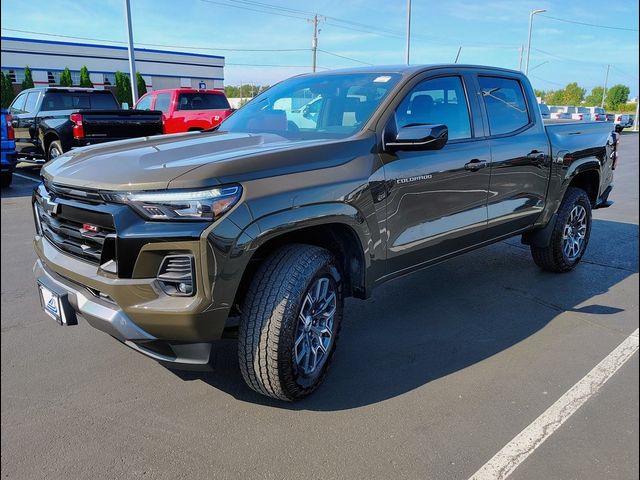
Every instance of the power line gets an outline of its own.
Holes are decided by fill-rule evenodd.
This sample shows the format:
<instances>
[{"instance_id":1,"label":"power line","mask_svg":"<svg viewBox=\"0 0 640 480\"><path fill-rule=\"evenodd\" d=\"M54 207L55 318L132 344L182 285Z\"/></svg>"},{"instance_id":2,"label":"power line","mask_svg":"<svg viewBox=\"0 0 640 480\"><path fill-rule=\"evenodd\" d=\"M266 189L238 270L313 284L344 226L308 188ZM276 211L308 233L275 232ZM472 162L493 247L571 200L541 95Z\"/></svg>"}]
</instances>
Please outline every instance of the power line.
<instances>
[{"instance_id":1,"label":"power line","mask_svg":"<svg viewBox=\"0 0 640 480\"><path fill-rule=\"evenodd\" d=\"M274 11L270 11L267 9L260 10L246 6L223 2L215 0L199 0L202 2L206 3L234 8L266 14L274 15L284 17L293 18L301 20L305 20L309 17L305 16L297 15L286 13L281 13Z\"/></svg>"},{"instance_id":2,"label":"power line","mask_svg":"<svg viewBox=\"0 0 640 480\"><path fill-rule=\"evenodd\" d=\"M598 28L610 29L614 30L629 31L637 32L640 30L636 29L628 28L611 26L595 24L565 19L555 17L547 15L541 14L539 15L543 17L561 22L574 24L593 27Z\"/></svg>"},{"instance_id":3,"label":"power line","mask_svg":"<svg viewBox=\"0 0 640 480\"><path fill-rule=\"evenodd\" d=\"M180 48L195 50L220 51L255 52L284 52L305 51L309 51L309 48L289 49L269 49L247 48L202 47L185 45L148 43L136 42L137 45L146 46ZM79 40L88 40L102 42L107 42L120 44L124 44L127 42L121 41L88 37L84 37L56 34L50 34L42 32L14 29L2 27L2 30L23 33L40 35L45 36L65 38Z\"/></svg>"},{"instance_id":4,"label":"power line","mask_svg":"<svg viewBox=\"0 0 640 480\"><path fill-rule=\"evenodd\" d=\"M563 87L566 86L562 84L557 82L547 80L543 78L531 74L529 76L537 79L544 82L557 86Z\"/></svg>"},{"instance_id":5,"label":"power line","mask_svg":"<svg viewBox=\"0 0 640 480\"><path fill-rule=\"evenodd\" d=\"M345 59L366 65L373 66L374 64L366 62L350 57L338 54L324 50L320 49L318 49L318 51L332 56Z\"/></svg>"}]
</instances>

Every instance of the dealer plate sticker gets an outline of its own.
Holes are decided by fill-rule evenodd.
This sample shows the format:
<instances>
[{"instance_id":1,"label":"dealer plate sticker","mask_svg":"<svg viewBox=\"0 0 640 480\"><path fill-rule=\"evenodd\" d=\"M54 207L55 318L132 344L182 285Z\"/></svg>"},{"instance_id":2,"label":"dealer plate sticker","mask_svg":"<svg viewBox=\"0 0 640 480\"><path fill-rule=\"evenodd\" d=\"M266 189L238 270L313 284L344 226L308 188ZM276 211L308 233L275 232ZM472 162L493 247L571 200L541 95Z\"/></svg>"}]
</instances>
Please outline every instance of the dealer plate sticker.
<instances>
[{"instance_id":1,"label":"dealer plate sticker","mask_svg":"<svg viewBox=\"0 0 640 480\"><path fill-rule=\"evenodd\" d=\"M40 283L39 286L43 310L58 323L61 325L63 324L63 317L61 309L61 305L59 296L52 292Z\"/></svg>"}]
</instances>

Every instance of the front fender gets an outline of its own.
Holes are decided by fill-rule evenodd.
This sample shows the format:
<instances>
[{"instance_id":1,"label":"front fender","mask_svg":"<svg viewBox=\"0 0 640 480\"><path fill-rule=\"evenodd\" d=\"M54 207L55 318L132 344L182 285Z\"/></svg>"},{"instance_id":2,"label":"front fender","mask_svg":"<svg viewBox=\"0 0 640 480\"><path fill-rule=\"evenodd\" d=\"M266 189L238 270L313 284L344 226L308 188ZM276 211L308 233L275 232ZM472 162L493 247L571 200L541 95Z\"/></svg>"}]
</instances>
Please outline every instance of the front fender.
<instances>
[{"instance_id":1,"label":"front fender","mask_svg":"<svg viewBox=\"0 0 640 480\"><path fill-rule=\"evenodd\" d=\"M365 279L365 287L368 291L372 286L371 282L375 275L367 274L372 268L374 242L372 238L371 231L365 219L355 207L344 203L331 202L288 209L270 214L253 221L244 228L235 230L236 238L232 245L227 244L224 251L215 245L220 245L218 228L212 229L207 236L210 247L209 253L215 255L215 265L220 266L212 279L212 296L216 307L231 307L244 273L251 259L257 250L268 242L282 235L292 233L310 227L316 227L331 224L340 224L349 227L357 237L363 252ZM375 268L383 268L382 262L375 262ZM228 240L229 235L225 234Z\"/></svg>"}]
</instances>

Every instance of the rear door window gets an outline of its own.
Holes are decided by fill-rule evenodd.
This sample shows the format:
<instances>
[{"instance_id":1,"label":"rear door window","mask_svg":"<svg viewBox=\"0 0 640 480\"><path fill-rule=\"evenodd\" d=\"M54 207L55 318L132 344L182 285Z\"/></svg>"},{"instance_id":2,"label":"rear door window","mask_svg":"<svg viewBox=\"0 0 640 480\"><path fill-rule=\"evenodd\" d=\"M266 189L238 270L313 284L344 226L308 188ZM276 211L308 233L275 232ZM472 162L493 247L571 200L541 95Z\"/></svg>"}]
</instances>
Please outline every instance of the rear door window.
<instances>
[{"instance_id":1,"label":"rear door window","mask_svg":"<svg viewBox=\"0 0 640 480\"><path fill-rule=\"evenodd\" d=\"M156 96L155 110L159 110L165 113L169 112L171 96L169 93L161 93Z\"/></svg>"},{"instance_id":2,"label":"rear door window","mask_svg":"<svg viewBox=\"0 0 640 480\"><path fill-rule=\"evenodd\" d=\"M40 93L37 91L33 91L35 92L30 92L27 97L24 108L25 113L30 113L35 112L37 103L39 96Z\"/></svg>"},{"instance_id":3,"label":"rear door window","mask_svg":"<svg viewBox=\"0 0 640 480\"><path fill-rule=\"evenodd\" d=\"M222 94L193 92L195 93L180 93L178 99L178 110L205 110L228 109L229 105L227 100Z\"/></svg>"},{"instance_id":4,"label":"rear door window","mask_svg":"<svg viewBox=\"0 0 640 480\"><path fill-rule=\"evenodd\" d=\"M24 113L24 108L27 96L27 95L28 94L25 93L21 94L14 100L9 109L10 113L15 114L19 114Z\"/></svg>"},{"instance_id":5,"label":"rear door window","mask_svg":"<svg viewBox=\"0 0 640 480\"><path fill-rule=\"evenodd\" d=\"M512 133L528 125L531 121L521 84L518 80L508 78L498 77L480 76L478 79L480 84L481 92L487 113L491 135L500 135Z\"/></svg>"}]
</instances>

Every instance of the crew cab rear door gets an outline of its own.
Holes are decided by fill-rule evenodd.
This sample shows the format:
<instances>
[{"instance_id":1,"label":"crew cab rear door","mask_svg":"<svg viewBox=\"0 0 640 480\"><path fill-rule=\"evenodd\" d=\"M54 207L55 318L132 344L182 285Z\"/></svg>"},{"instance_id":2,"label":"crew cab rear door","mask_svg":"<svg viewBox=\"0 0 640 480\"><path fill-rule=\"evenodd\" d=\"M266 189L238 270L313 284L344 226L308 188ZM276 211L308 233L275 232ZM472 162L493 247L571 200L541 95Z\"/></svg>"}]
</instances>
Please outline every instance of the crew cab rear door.
<instances>
[{"instance_id":1,"label":"crew cab rear door","mask_svg":"<svg viewBox=\"0 0 640 480\"><path fill-rule=\"evenodd\" d=\"M490 181L490 144L484 137L484 131L475 96L469 88L467 75L450 69L427 73L412 84L404 94L387 126L397 131L401 127L414 124L446 124L450 138L443 148L438 150L385 150L383 158L387 188L387 256L390 275L406 272L482 241L487 222L487 198Z\"/></svg>"},{"instance_id":2,"label":"crew cab rear door","mask_svg":"<svg viewBox=\"0 0 640 480\"><path fill-rule=\"evenodd\" d=\"M515 72L478 71L476 75L478 97L486 119L491 150L491 177L488 201L488 232L492 239L515 233L532 225L544 208L551 166L548 140L533 92L523 76Z\"/></svg>"}]
</instances>

